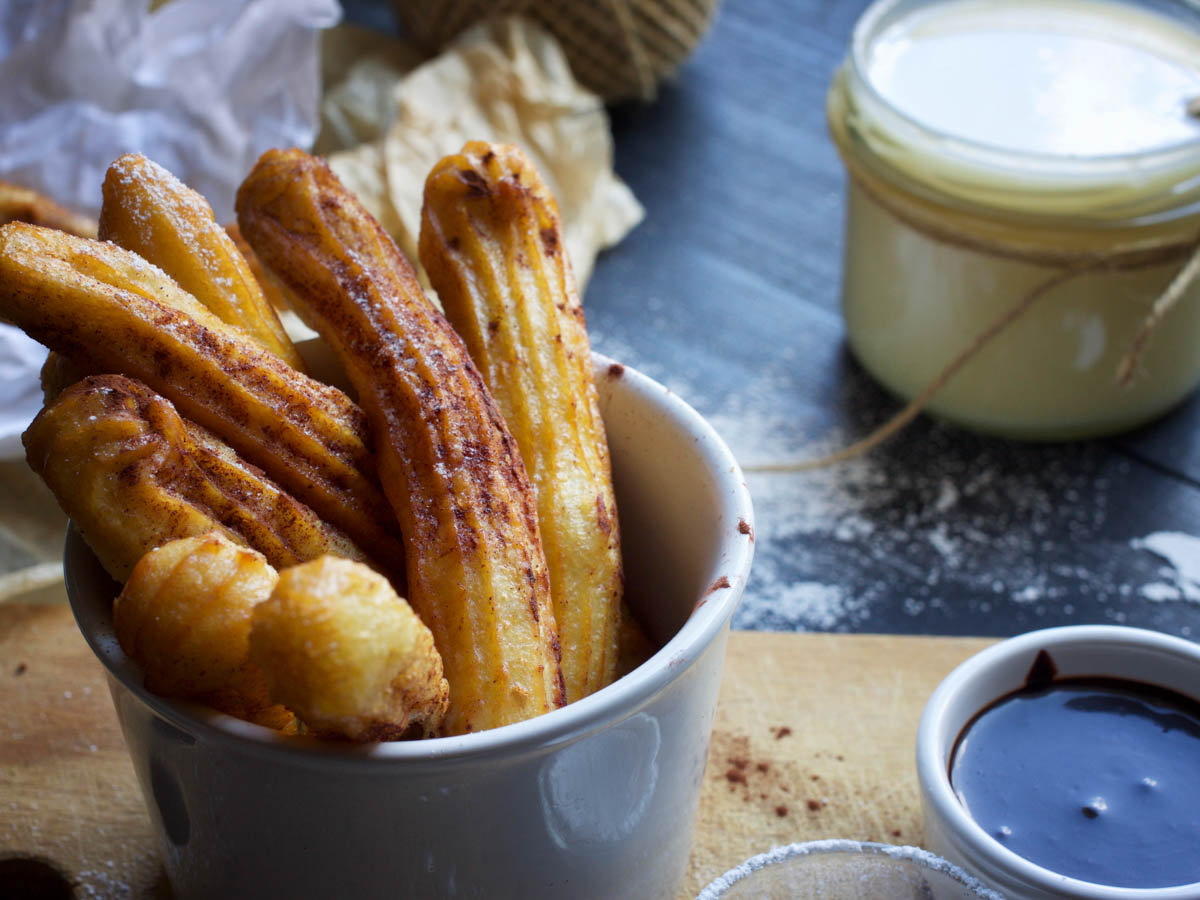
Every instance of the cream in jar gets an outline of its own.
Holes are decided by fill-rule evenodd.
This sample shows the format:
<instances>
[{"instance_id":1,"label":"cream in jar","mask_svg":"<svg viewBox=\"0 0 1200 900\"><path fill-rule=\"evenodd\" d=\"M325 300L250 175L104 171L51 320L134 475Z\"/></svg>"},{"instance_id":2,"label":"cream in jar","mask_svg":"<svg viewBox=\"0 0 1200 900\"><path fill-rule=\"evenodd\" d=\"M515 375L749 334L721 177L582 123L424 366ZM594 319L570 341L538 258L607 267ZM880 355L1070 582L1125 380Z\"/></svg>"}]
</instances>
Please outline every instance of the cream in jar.
<instances>
[{"instance_id":1,"label":"cream in jar","mask_svg":"<svg viewBox=\"0 0 1200 900\"><path fill-rule=\"evenodd\" d=\"M849 172L843 300L849 343L862 364L884 384L907 398L917 395L985 332L1016 316L977 350L927 404L930 411L973 428L1019 437L1053 440L1112 432L1144 422L1176 404L1200 382L1200 279L1187 288L1144 349L1129 384L1118 384L1117 373L1152 305L1196 251L1200 236L1200 120L1188 108L1200 94L1200 15L1177 2L1146 5L1102 0L925 0L885 0L872 6L858 23L848 58L835 77L828 103L830 129Z\"/></svg>"}]
</instances>

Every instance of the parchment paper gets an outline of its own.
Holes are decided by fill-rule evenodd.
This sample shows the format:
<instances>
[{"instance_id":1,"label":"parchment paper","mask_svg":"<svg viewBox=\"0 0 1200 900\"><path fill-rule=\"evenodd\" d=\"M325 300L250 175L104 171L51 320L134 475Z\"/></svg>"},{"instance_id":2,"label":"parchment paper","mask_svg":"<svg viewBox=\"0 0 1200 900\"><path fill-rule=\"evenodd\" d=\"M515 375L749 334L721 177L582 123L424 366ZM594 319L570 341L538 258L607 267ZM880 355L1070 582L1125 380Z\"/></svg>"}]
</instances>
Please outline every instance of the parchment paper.
<instances>
[{"instance_id":1,"label":"parchment paper","mask_svg":"<svg viewBox=\"0 0 1200 900\"><path fill-rule=\"evenodd\" d=\"M328 89L323 109L325 128L317 148L328 152L340 144L363 143L329 154L330 163L341 179L359 196L415 263L424 178L436 161L474 139L517 143L532 159L556 196L565 227L566 241L581 291L589 278L597 252L619 241L644 216L640 203L612 170L612 141L607 113L601 100L575 82L563 52L553 36L535 24L516 17L480 24L465 32L441 54L404 74L411 51L378 52L351 65L344 82Z\"/></svg>"}]
</instances>

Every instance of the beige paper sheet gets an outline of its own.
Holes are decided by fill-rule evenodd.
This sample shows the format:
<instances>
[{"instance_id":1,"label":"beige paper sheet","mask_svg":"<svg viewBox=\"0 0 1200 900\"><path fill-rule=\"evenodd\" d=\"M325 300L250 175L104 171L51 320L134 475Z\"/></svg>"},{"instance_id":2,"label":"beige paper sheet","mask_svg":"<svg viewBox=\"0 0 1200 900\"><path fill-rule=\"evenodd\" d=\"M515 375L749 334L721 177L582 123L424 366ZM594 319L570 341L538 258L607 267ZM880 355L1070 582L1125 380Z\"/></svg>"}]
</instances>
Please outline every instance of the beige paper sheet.
<instances>
[{"instance_id":1,"label":"beige paper sheet","mask_svg":"<svg viewBox=\"0 0 1200 900\"><path fill-rule=\"evenodd\" d=\"M643 218L643 208L612 168L612 141L607 113L600 99L576 83L559 45L550 33L523 19L511 18L477 25L460 36L440 55L409 70L415 54L402 43L390 48L375 41L366 56L355 40L326 41L325 54L359 53L357 60L345 68L340 59L327 59L326 71L345 70L344 79L327 86L322 112L324 128L317 147L348 187L354 190L415 263L424 177L439 158L459 150L469 139L517 143L531 157L556 196L564 224L565 238L582 293L599 251L616 243Z\"/></svg>"}]
</instances>

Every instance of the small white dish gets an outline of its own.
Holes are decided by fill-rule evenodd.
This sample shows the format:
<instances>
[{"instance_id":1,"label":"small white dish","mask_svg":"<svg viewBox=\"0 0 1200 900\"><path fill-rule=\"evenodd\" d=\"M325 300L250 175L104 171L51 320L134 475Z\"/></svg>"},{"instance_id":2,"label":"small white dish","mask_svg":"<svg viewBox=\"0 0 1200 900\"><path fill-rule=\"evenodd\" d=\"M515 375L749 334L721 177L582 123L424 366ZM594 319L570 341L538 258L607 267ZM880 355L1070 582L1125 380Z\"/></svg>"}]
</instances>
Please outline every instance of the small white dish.
<instances>
[{"instance_id":1,"label":"small white dish","mask_svg":"<svg viewBox=\"0 0 1200 900\"><path fill-rule=\"evenodd\" d=\"M800 897L830 900L957 900L1003 900L1002 896L989 889L957 866L921 848L833 839L780 846L750 859L711 882L701 892L696 900L751 900L789 900Z\"/></svg>"},{"instance_id":2,"label":"small white dish","mask_svg":"<svg viewBox=\"0 0 1200 900\"><path fill-rule=\"evenodd\" d=\"M1023 634L991 646L958 666L933 692L922 714L917 737L916 759L924 813L925 844L933 851L954 862L1013 900L1058 900L1195 900L1200 897L1200 883L1154 888L1115 887L1064 876L1025 859L994 838L971 817L951 786L949 768L952 752L964 728L985 706L1023 687L1040 653L1048 653L1059 678L1085 677L1118 679L1159 686L1193 699L1200 699L1200 644L1152 631L1119 626L1081 625L1046 629Z\"/></svg>"}]
</instances>

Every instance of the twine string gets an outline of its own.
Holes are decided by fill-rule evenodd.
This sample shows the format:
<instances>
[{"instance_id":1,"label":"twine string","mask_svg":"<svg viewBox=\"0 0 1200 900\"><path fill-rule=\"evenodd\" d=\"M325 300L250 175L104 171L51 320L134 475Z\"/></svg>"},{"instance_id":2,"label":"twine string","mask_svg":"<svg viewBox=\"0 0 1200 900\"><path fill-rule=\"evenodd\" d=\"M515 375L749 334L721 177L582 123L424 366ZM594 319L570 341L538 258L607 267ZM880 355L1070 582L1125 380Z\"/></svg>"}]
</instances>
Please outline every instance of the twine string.
<instances>
[{"instance_id":1,"label":"twine string","mask_svg":"<svg viewBox=\"0 0 1200 900\"><path fill-rule=\"evenodd\" d=\"M1131 346L1119 365L1117 375L1118 383L1123 387L1128 386L1132 379L1139 361L1154 331L1169 311L1176 305L1187 290L1200 276L1200 245L1187 262L1176 275L1166 289L1155 301L1136 334Z\"/></svg>"},{"instance_id":2,"label":"twine string","mask_svg":"<svg viewBox=\"0 0 1200 900\"><path fill-rule=\"evenodd\" d=\"M1185 245L1170 245L1157 250L1069 257L1074 261L1061 260L1059 270L1036 285L988 324L975 338L946 364L923 389L898 412L863 438L831 454L808 460L758 463L745 466L746 472L777 473L799 472L822 468L862 456L895 435L919 416L938 392L989 343L1054 288L1086 273L1104 269L1138 268L1162 263L1179 255L1181 248L1187 255L1186 261L1163 292L1156 298L1117 369L1116 380L1122 388L1129 385L1157 327L1193 284L1200 283L1200 236ZM927 223L916 223L882 198L862 179L855 179L861 189L906 224L934 239L958 245L966 244L962 236L943 235ZM987 248L971 243L967 249L988 253ZM1194 101L1200 116L1200 97ZM1050 260L1038 258L1039 263L1053 264Z\"/></svg>"},{"instance_id":3,"label":"twine string","mask_svg":"<svg viewBox=\"0 0 1200 900\"><path fill-rule=\"evenodd\" d=\"M758 473L783 473L807 471L832 465L863 455L878 446L908 425L921 413L929 402L954 376L964 365L1038 301L1059 285L1087 271L1100 268L1105 264L1103 259L1096 259L1055 273L1038 284L988 325L962 350L901 410L865 437L831 454L810 460L752 465L745 466L746 471Z\"/></svg>"}]
</instances>

